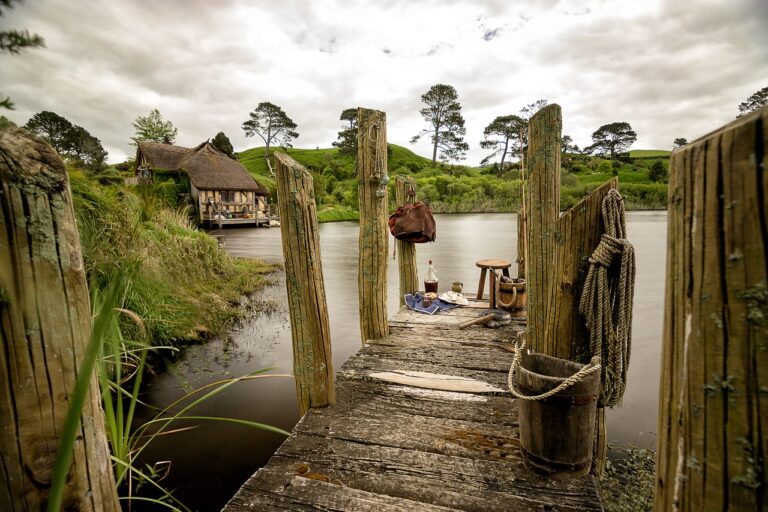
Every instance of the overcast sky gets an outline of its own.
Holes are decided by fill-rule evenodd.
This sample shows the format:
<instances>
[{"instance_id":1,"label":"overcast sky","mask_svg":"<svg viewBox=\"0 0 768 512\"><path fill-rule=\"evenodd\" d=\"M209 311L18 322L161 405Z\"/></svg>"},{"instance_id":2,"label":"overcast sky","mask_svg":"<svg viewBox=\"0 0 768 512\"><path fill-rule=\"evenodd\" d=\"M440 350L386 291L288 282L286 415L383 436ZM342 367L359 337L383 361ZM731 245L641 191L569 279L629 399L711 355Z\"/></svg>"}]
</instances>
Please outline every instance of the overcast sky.
<instances>
[{"instance_id":1,"label":"overcast sky","mask_svg":"<svg viewBox=\"0 0 768 512\"><path fill-rule=\"evenodd\" d=\"M179 129L177 145L192 146L224 130L238 151L261 143L260 139L246 138L240 126L259 102L269 101L282 107L299 126L295 147L329 147L340 127L339 115L344 108L362 106L387 112L389 142L406 146L423 155L431 155L428 140L410 146L409 139L423 128L420 97L432 84L445 83L456 87L467 125L468 164L476 165L485 153L479 146L484 127L498 115L517 114L524 105L541 98L562 105L564 130L580 147L591 143L590 135L602 124L627 120L639 135L634 148L670 149L675 137L696 138L736 117L738 103L768 84L768 0L475 1L296 1L178 0L132 1L28 0L0 18L1 28L24 28L44 36L47 48L28 51L19 56L0 55L0 92L14 101L17 110L0 112L21 125L37 111L51 110L82 126L101 139L113 163L131 155L132 120L156 108Z\"/></svg>"}]
</instances>

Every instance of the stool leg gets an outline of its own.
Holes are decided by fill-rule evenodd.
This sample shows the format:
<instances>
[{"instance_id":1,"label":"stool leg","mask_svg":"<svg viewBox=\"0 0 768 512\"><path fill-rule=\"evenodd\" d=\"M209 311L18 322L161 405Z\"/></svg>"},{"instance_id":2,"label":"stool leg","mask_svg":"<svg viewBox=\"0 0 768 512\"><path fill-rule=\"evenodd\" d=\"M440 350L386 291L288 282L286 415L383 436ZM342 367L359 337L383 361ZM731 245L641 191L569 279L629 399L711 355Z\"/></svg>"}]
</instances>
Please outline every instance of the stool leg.
<instances>
[{"instance_id":1,"label":"stool leg","mask_svg":"<svg viewBox=\"0 0 768 512\"><path fill-rule=\"evenodd\" d=\"M507 267L502 270L504 276L509 277L510 277L509 268Z\"/></svg>"},{"instance_id":2,"label":"stool leg","mask_svg":"<svg viewBox=\"0 0 768 512\"><path fill-rule=\"evenodd\" d=\"M477 296L477 300L483 300L485 282L486 278L487 269L485 268L481 268L480 280L479 283Z\"/></svg>"},{"instance_id":3,"label":"stool leg","mask_svg":"<svg viewBox=\"0 0 768 512\"><path fill-rule=\"evenodd\" d=\"M496 284L496 280L497 276L494 270L491 270L490 275L490 294L489 305L491 309L496 309L496 289L495 291Z\"/></svg>"}]
</instances>

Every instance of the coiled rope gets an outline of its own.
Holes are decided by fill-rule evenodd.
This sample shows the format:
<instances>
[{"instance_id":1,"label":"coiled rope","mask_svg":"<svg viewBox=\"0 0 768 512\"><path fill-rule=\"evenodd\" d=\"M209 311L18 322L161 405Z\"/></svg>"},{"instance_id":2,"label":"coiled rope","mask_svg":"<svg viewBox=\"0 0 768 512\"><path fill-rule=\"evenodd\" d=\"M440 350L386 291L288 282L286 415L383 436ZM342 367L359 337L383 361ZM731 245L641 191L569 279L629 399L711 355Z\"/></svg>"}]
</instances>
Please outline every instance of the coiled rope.
<instances>
[{"instance_id":1,"label":"coiled rope","mask_svg":"<svg viewBox=\"0 0 768 512\"><path fill-rule=\"evenodd\" d=\"M515 355L508 376L508 386L512 395L519 399L531 401L544 400L559 393L580 382L589 375L601 369L601 363L592 361L587 365L583 367L576 373L567 378L556 387L544 393L534 396L524 395L517 390L514 385L514 376L518 367L520 366L523 351L526 347L526 343L524 339L522 343L518 348L517 341L515 341Z\"/></svg>"},{"instance_id":2,"label":"coiled rope","mask_svg":"<svg viewBox=\"0 0 768 512\"><path fill-rule=\"evenodd\" d=\"M602 202L602 213L605 229L600 242L589 259L590 265L579 304L579 312L584 317L590 336L591 355L600 357L602 362L601 385L599 405L611 407L621 402L625 389L631 349L632 310L636 270L634 248L626 239L626 226L623 199L616 189L611 189ZM614 264L616 256L620 260Z\"/></svg>"}]
</instances>

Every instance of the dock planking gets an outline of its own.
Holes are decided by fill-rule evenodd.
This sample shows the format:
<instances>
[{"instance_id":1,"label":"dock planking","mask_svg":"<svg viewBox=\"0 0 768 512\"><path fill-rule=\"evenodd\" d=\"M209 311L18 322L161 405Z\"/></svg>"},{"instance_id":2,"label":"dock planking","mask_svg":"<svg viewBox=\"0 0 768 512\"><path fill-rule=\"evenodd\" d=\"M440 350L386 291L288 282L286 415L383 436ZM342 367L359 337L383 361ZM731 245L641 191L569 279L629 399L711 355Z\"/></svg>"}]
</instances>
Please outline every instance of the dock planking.
<instances>
[{"instance_id":1,"label":"dock planking","mask_svg":"<svg viewBox=\"0 0 768 512\"><path fill-rule=\"evenodd\" d=\"M487 307L487 302L471 302L470 306L431 316L402 309L390 321L390 336L370 341L341 367L336 376L336 405L309 410L265 467L257 471L228 503L224 511L448 511L549 511L602 510L598 489L592 476L563 482L542 477L524 466L519 449L517 411L505 384L513 356L509 344L526 324L518 320L497 330L476 326L460 331L457 326Z\"/></svg>"}]
</instances>

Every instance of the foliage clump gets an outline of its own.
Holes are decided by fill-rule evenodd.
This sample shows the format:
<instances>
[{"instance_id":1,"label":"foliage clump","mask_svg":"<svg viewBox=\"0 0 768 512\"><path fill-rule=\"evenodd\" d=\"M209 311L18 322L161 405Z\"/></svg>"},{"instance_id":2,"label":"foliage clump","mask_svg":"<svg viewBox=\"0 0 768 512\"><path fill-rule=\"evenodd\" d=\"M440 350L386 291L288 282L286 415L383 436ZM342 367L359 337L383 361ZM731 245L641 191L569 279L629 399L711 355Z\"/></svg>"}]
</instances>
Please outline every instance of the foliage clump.
<instances>
[{"instance_id":1,"label":"foliage clump","mask_svg":"<svg viewBox=\"0 0 768 512\"><path fill-rule=\"evenodd\" d=\"M186 212L167 207L169 193L161 183L156 189L144 186L100 185L79 171L70 168L70 181L88 278L92 289L105 290L124 275L131 275L132 279L121 292L125 308L135 312L143 321L153 342L157 344L169 344L197 339L213 333L221 332L239 312L236 305L243 294L257 289L267 282L264 276L273 267L256 260L229 257L213 238L193 227ZM129 335L136 326L128 322L124 327Z\"/></svg>"},{"instance_id":2,"label":"foliage clump","mask_svg":"<svg viewBox=\"0 0 768 512\"><path fill-rule=\"evenodd\" d=\"M622 457L607 461L605 471L600 481L604 505L606 512L652 512L654 503L655 477L655 451L631 445L619 451Z\"/></svg>"}]
</instances>

